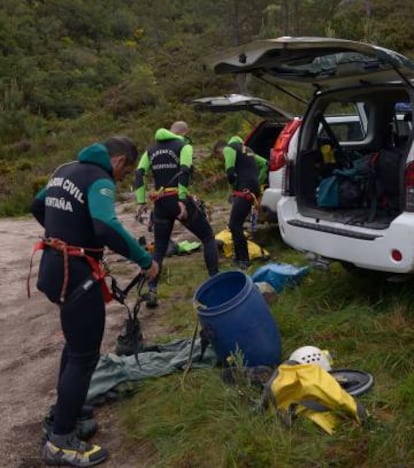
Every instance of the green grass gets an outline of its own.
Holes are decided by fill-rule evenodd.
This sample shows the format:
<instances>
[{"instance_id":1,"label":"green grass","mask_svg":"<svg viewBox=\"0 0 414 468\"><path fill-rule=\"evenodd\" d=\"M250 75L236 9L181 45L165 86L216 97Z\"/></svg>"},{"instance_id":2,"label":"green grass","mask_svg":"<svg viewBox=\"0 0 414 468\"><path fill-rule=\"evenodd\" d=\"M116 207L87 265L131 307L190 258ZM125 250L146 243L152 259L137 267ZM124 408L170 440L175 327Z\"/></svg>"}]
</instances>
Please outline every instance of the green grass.
<instances>
[{"instance_id":1,"label":"green grass","mask_svg":"<svg viewBox=\"0 0 414 468\"><path fill-rule=\"evenodd\" d=\"M369 371L376 377L373 391L359 398L371 415L366 427L356 427L346 421L333 436L326 435L308 421L296 420L292 429L285 429L272 413L263 414L254 409L261 393L259 389L247 385L234 387L224 384L218 369L191 371L184 382L179 374L145 382L137 395L122 406L120 412L130 439L151 446L156 455L151 458L151 466L164 467L343 467L414 466L414 294L413 281L397 284L386 282L383 276L370 275L354 276L335 264L328 272L312 270L300 286L283 290L272 308L272 312L281 330L284 360L298 346L312 344L329 350L334 357L334 367L353 368ZM160 341L192 336L196 315L192 306L194 291L207 278L201 253L183 257L172 257L166 260L160 292L162 305L159 310L160 318L172 332ZM260 229L255 237L271 251L273 261L306 264L305 258L283 244L275 228ZM221 269L231 268L228 261L222 261Z\"/></svg>"}]
</instances>

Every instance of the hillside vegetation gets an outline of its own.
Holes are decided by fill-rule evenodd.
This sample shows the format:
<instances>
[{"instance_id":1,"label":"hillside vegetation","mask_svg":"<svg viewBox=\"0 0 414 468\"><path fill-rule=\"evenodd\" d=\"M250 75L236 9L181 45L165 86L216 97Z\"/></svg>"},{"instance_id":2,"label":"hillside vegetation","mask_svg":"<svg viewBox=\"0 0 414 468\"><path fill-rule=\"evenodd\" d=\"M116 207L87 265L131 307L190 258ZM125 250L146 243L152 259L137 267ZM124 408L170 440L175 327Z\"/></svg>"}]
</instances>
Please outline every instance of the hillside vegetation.
<instances>
[{"instance_id":1,"label":"hillside vegetation","mask_svg":"<svg viewBox=\"0 0 414 468\"><path fill-rule=\"evenodd\" d=\"M210 177L219 169L206 158L215 139L236 132L244 135L255 121L252 116L196 114L190 100L203 96L243 91L267 98L293 112L302 112L303 106L259 82L215 75L201 66L207 54L254 39L292 35L332 36L376 43L414 58L414 9L408 0L175 0L1 0L0 9L0 216L27 214L31 198L57 164L74 157L82 146L120 132L133 138L141 151L151 140L155 129L177 119L188 120L198 156L204 155L200 170ZM140 455L135 466L166 467L341 467L414 467L414 326L412 281L394 284L372 275L355 276L334 264L328 273L312 270L299 287L284 290L270 309L281 330L284 360L297 347L312 343L331 352L336 367L355 368L371 372L375 378L374 390L360 398L371 415L368 426L358 427L346 421L333 436L327 436L307 420L297 420L289 430L271 412L262 414L255 411L261 391L245 382L235 386L224 385L219 368L190 372L184 382L180 374L144 381L135 397L116 407L122 417L125 446L134 447ZM192 335L196 318L191 304L194 292L206 276L201 252L190 257L173 257L166 260L159 290L161 305L155 312L161 330L169 330L159 339L163 342ZM271 229L260 228L256 238L270 250L273 261L305 264L305 256L286 247L272 225ZM206 198L214 207L226 197L217 191ZM220 270L231 268L230 262L221 260ZM112 465L117 467L117 454L112 452Z\"/></svg>"},{"instance_id":2,"label":"hillside vegetation","mask_svg":"<svg viewBox=\"0 0 414 468\"><path fill-rule=\"evenodd\" d=\"M151 141L154 130L178 118L190 121L194 143L208 146L218 136L235 132L245 133L254 119L250 116L248 125L238 116L196 115L191 106L191 99L202 96L242 91L272 99L293 112L300 112L303 107L257 82L218 77L203 69L203 60L209 53L254 39L284 35L325 35L369 41L393 48L409 55L414 46L412 23L414 13L408 2L401 0L391 3L381 0L372 1L308 0L178 0L167 2L160 0L102 0L95 2L84 0L1 0L0 12L0 216L27 213L30 199L56 164L74 157L80 147L115 133L125 133L134 138L141 150Z\"/></svg>"}]
</instances>

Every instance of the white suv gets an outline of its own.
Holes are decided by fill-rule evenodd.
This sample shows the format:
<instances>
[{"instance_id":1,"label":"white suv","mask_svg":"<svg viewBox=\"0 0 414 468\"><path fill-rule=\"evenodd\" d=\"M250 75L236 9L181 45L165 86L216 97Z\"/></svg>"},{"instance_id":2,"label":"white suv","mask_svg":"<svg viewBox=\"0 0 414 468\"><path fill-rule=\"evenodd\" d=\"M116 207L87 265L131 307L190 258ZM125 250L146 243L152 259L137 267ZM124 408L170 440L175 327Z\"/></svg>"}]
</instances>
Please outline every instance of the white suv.
<instances>
[{"instance_id":1,"label":"white suv","mask_svg":"<svg viewBox=\"0 0 414 468\"><path fill-rule=\"evenodd\" d=\"M222 96L206 97L192 100L196 110L222 113L247 111L263 118L258 124L250 130L243 142L255 152L269 161L269 168L268 187L264 190L261 202L261 216L270 221L277 221L277 204L282 195L283 177L283 171L286 161L285 156L287 152L289 143L299 127L301 120L272 103L263 99L247 95L232 94ZM349 139L351 135L358 137L366 130L366 119L359 115L328 115L327 120L339 140ZM319 131L323 131L322 125Z\"/></svg>"},{"instance_id":2,"label":"white suv","mask_svg":"<svg viewBox=\"0 0 414 468\"><path fill-rule=\"evenodd\" d=\"M278 217L281 234L286 243L299 250L309 252L319 258L340 261L345 264L373 270L397 273L414 273L414 151L410 109L414 92L414 64L407 58L393 51L362 43L338 39L282 37L278 39L255 42L212 57L210 62L217 73L250 73L278 86L299 85L315 90L301 124L290 141L287 153L284 193L278 204ZM337 112L361 116L362 132L346 139L339 138L332 130L327 116Z\"/></svg>"}]
</instances>

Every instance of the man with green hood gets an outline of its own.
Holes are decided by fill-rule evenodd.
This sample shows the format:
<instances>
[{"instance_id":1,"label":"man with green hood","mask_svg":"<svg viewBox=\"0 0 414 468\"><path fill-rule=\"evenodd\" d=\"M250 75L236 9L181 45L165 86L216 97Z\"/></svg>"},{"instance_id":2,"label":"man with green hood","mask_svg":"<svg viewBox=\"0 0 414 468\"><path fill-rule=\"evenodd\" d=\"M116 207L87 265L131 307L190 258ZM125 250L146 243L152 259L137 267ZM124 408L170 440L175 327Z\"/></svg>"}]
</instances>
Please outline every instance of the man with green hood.
<instances>
[{"instance_id":1,"label":"man with green hood","mask_svg":"<svg viewBox=\"0 0 414 468\"><path fill-rule=\"evenodd\" d=\"M175 121L169 129L161 128L155 132L155 144L149 147L141 157L136 173L136 198L138 205L138 217L146 207L145 179L149 172L152 172L155 189L148 195L154 204L153 218L154 242L154 258L161 270L163 259L167 251L170 238L176 218L203 243L204 259L210 277L218 272L218 254L213 231L205 215L200 209L188 192L192 167L193 149L188 137L189 127L185 121ZM158 276L149 282L150 291L148 300L146 303L147 307L154 307L158 306L157 295Z\"/></svg>"},{"instance_id":2,"label":"man with green hood","mask_svg":"<svg viewBox=\"0 0 414 468\"><path fill-rule=\"evenodd\" d=\"M235 258L235 263L239 268L244 270L248 268L250 264L247 243L243 229L243 225L248 215L251 213L252 207L258 208L261 194L260 187L267 183L268 164L266 159L255 154L251 149L244 145L243 140L238 136L233 136L227 143L221 139L214 145L214 153L218 156L224 158L225 166L228 182L233 187L232 198L232 208L228 225L232 234Z\"/></svg>"},{"instance_id":3,"label":"man with green hood","mask_svg":"<svg viewBox=\"0 0 414 468\"><path fill-rule=\"evenodd\" d=\"M83 149L76 160L62 165L53 173L47 184L36 196L32 203L31 212L44 229L44 238L35 245L34 251L42 250L37 286L48 298L60 307L60 320L65 342L61 357L57 389L57 399L43 425L47 438L43 450L43 458L48 465L68 465L82 467L95 465L107 459L108 451L98 445L84 442L96 432L97 426L92 417L91 407L84 406L91 377L100 356L100 350L105 324L105 302L109 302L111 295L104 280L105 273L100 263L105 246L136 263L146 272L149 279L157 275L158 267L149 253L145 251L119 221L115 212L116 181L120 180L136 166L137 150L130 138L115 135L102 143L95 143Z\"/></svg>"}]
</instances>

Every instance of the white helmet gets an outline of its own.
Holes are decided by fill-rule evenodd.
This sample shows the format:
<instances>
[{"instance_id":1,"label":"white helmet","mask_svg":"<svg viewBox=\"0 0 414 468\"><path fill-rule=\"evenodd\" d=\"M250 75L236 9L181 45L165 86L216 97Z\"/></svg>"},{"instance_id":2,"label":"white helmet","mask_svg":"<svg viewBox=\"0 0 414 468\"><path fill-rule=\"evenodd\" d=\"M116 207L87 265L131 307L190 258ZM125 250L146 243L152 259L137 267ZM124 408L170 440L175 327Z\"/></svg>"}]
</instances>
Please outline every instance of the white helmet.
<instances>
[{"instance_id":1,"label":"white helmet","mask_svg":"<svg viewBox=\"0 0 414 468\"><path fill-rule=\"evenodd\" d=\"M314 346L305 346L297 349L290 355L289 360L295 361L299 363L316 364L318 365L327 371L331 371L331 365L332 359L330 355L329 351L320 349Z\"/></svg>"}]
</instances>

